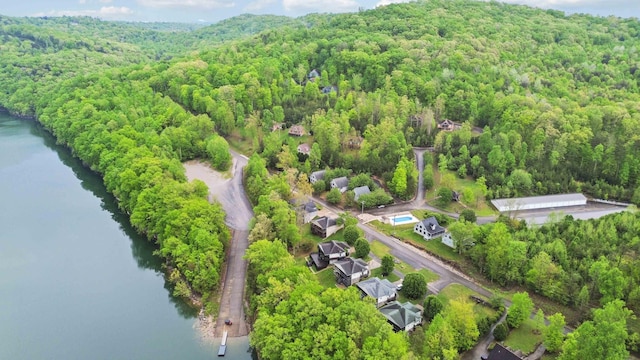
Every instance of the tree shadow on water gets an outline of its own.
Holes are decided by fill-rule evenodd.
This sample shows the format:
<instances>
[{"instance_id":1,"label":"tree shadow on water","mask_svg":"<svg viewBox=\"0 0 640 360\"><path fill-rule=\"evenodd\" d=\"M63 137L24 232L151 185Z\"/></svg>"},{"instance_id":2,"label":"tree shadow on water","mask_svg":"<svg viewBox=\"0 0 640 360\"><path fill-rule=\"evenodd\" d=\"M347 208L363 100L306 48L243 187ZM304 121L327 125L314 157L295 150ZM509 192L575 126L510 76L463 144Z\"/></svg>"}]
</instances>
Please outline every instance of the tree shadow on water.
<instances>
[{"instance_id":1,"label":"tree shadow on water","mask_svg":"<svg viewBox=\"0 0 640 360\"><path fill-rule=\"evenodd\" d=\"M180 315L185 318L193 318L197 316L198 311L181 299L173 296L173 285L164 277L163 260L153 253L157 246L135 231L126 213L121 211L114 196L107 191L99 174L84 166L81 160L73 156L69 148L56 142L55 137L36 121L27 119L25 122L31 123L30 134L42 138L45 146L55 151L62 163L71 169L76 177L81 183L82 188L89 191L95 196L101 200L101 208L108 212L123 232L131 241L132 254L139 268L149 270L163 274L164 286L168 293L169 300L173 303Z\"/></svg>"}]
</instances>

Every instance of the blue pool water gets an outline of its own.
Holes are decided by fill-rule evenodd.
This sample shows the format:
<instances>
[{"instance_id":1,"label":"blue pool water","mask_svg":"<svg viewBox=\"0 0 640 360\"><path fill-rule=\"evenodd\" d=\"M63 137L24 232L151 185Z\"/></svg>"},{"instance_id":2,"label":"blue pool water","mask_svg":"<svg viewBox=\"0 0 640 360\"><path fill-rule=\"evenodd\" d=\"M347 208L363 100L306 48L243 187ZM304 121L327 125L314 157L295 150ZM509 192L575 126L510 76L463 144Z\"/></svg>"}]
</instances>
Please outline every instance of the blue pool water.
<instances>
[{"instance_id":1,"label":"blue pool water","mask_svg":"<svg viewBox=\"0 0 640 360\"><path fill-rule=\"evenodd\" d=\"M420 221L414 217L410 215L401 215L403 216L399 216L393 217L391 218L392 224L393 226L397 225L413 223Z\"/></svg>"}]
</instances>

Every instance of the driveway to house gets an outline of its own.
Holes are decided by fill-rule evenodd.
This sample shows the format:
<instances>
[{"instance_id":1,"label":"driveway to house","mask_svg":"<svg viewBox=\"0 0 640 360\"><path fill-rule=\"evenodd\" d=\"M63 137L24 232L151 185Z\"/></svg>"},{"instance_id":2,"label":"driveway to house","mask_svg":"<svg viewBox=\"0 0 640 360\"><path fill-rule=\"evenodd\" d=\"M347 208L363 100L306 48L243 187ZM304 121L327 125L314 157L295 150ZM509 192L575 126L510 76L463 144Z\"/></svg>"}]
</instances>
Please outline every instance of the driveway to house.
<instances>
[{"instance_id":1,"label":"driveway to house","mask_svg":"<svg viewBox=\"0 0 640 360\"><path fill-rule=\"evenodd\" d=\"M249 223L253 215L252 208L245 193L243 186L243 169L249 161L246 157L231 150L233 161L230 176L216 172L208 164L197 161L191 161L184 164L187 177L190 181L196 179L202 180L209 188L209 202L218 201L223 207L226 214L225 222L232 232L232 238L227 253L226 268L222 275L222 283L220 307L215 330L215 337L222 337L224 330L228 331L228 337L238 337L248 335L249 329L245 319L244 308L244 295L247 264L243 257L248 246ZM232 320L232 325L225 325L226 318Z\"/></svg>"}]
</instances>

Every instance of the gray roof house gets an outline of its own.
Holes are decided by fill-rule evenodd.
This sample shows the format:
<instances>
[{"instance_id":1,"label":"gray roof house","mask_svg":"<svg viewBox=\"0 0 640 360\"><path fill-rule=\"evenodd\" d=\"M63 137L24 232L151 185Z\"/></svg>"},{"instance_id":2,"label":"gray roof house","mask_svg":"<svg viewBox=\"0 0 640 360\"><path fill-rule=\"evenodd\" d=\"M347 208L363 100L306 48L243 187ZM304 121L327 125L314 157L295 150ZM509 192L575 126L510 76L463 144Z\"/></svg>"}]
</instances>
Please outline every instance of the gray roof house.
<instances>
[{"instance_id":1,"label":"gray roof house","mask_svg":"<svg viewBox=\"0 0 640 360\"><path fill-rule=\"evenodd\" d=\"M347 177L338 177L340 178L335 178L330 181L331 188L338 188L343 194L348 188L348 184L349 182Z\"/></svg>"},{"instance_id":2,"label":"gray roof house","mask_svg":"<svg viewBox=\"0 0 640 360\"><path fill-rule=\"evenodd\" d=\"M337 225L336 219L324 216L315 219L311 221L311 233L317 235L323 238L325 238L333 234L343 227L345 225Z\"/></svg>"},{"instance_id":3,"label":"gray roof house","mask_svg":"<svg viewBox=\"0 0 640 360\"><path fill-rule=\"evenodd\" d=\"M414 232L422 236L426 240L434 239L441 236L445 233L445 229L439 225L435 217L431 216L431 217L425 219L417 223L414 227Z\"/></svg>"},{"instance_id":4,"label":"gray roof house","mask_svg":"<svg viewBox=\"0 0 640 360\"><path fill-rule=\"evenodd\" d=\"M312 184L320 180L323 180L326 172L326 170L322 170L318 171L312 172L310 176L309 175L309 180Z\"/></svg>"},{"instance_id":5,"label":"gray roof house","mask_svg":"<svg viewBox=\"0 0 640 360\"><path fill-rule=\"evenodd\" d=\"M305 204L302 206L303 218L303 223L305 224L311 222L316 216L318 212L318 207L317 209L316 203L310 200Z\"/></svg>"},{"instance_id":6,"label":"gray roof house","mask_svg":"<svg viewBox=\"0 0 640 360\"><path fill-rule=\"evenodd\" d=\"M380 308L379 311L386 317L388 322L393 325L394 331L409 331L413 329L418 325L421 325L422 321L422 310L416 306L409 302L404 303L404 304L397 301L394 301Z\"/></svg>"},{"instance_id":7,"label":"gray roof house","mask_svg":"<svg viewBox=\"0 0 640 360\"><path fill-rule=\"evenodd\" d=\"M318 271L327 267L327 266L345 258L349 255L350 246L344 242L331 240L331 241L318 244L318 252L310 253L310 260L308 263L309 266L314 265Z\"/></svg>"},{"instance_id":8,"label":"gray roof house","mask_svg":"<svg viewBox=\"0 0 640 360\"><path fill-rule=\"evenodd\" d=\"M497 343L491 351L487 357L481 357L482 360L521 360L522 358L502 345Z\"/></svg>"},{"instance_id":9,"label":"gray roof house","mask_svg":"<svg viewBox=\"0 0 640 360\"><path fill-rule=\"evenodd\" d=\"M376 305L379 307L388 302L396 299L397 295L396 288L390 281L386 279L382 279L382 280L377 277L374 277L369 279L361 281L355 285L362 291L363 297L368 296L376 300Z\"/></svg>"},{"instance_id":10,"label":"gray roof house","mask_svg":"<svg viewBox=\"0 0 640 360\"><path fill-rule=\"evenodd\" d=\"M337 282L345 285L346 286L350 286L356 283L362 279L368 277L370 274L369 268L367 263L361 259L346 258L346 259L339 261L334 264L334 273L336 277Z\"/></svg>"},{"instance_id":11,"label":"gray roof house","mask_svg":"<svg viewBox=\"0 0 640 360\"><path fill-rule=\"evenodd\" d=\"M368 194L371 192L368 186L364 185L366 186L363 186L357 187L353 189L354 195L354 200L356 200L357 201L361 195Z\"/></svg>"}]
</instances>

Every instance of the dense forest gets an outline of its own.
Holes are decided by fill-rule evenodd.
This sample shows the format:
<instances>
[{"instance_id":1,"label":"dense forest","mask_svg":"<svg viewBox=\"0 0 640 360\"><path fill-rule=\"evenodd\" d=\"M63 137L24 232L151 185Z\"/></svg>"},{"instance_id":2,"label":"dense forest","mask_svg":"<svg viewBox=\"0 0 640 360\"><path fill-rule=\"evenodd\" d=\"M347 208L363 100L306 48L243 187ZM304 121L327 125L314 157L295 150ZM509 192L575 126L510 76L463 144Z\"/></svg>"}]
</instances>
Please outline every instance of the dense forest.
<instances>
[{"instance_id":1,"label":"dense forest","mask_svg":"<svg viewBox=\"0 0 640 360\"><path fill-rule=\"evenodd\" d=\"M207 27L113 23L87 18L0 18L0 106L19 116L34 116L92 170L99 172L136 229L158 244L158 254L167 260L168 275L178 296L202 295L206 303L216 292L229 235L221 207L207 203L204 183L187 184L181 161L207 157L222 170L228 165L228 141L248 143L254 154L247 168L247 191L255 207L254 243L248 253L256 336L251 340L265 358L291 358L295 352L283 340L302 333L299 345L312 355L342 358L408 357L420 355L428 346L409 347L407 336L394 334L369 304L358 305L356 293L322 290L285 253L300 241L295 212L286 205L294 191L310 193L305 180L311 171L328 168L375 175L387 183L396 197L410 197L416 185L411 146L433 146L440 166L466 176L485 179L488 198L573 191L640 204L640 22L636 19L574 15L491 2L439 0L390 5L369 11L335 15L312 14L297 19L245 15ZM501 284L520 284L562 303L582 308L599 301L604 307L567 341L562 359L579 359L594 327L611 325L601 314L615 313L616 329L624 328L628 314L618 299L626 300L633 310L640 308L637 215L623 214L592 222L565 221L533 230L512 228L501 223L473 230L478 245L467 253L490 279ZM273 129L275 124L301 125L314 137L309 157L302 159L295 157L300 138L284 138ZM433 357L452 358L469 345L462 328L453 331L448 353ZM319 316L286 322L311 301ZM446 118L462 123L460 131L440 132L435 125ZM327 353L312 354L308 343L322 338ZM314 332L300 328L301 321L314 321ZM266 254L280 254L267 263ZM269 170L282 170L280 175L269 175Z\"/></svg>"}]
</instances>

